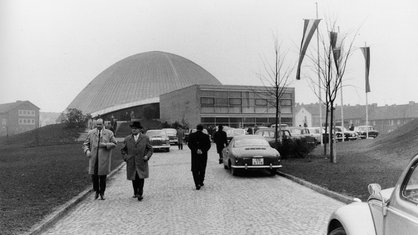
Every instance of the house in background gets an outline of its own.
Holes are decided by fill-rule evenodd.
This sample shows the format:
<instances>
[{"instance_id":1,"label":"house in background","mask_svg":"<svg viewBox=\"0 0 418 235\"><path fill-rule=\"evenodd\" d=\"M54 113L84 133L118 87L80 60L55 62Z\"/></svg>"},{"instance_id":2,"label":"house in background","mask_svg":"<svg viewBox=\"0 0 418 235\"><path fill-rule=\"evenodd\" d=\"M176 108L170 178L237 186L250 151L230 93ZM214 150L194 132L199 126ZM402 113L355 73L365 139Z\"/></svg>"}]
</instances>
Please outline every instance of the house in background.
<instances>
[{"instance_id":1,"label":"house in background","mask_svg":"<svg viewBox=\"0 0 418 235\"><path fill-rule=\"evenodd\" d=\"M388 133L414 119L418 118L418 104L411 100L408 104L379 106L375 103L368 105L368 117L369 125L373 126L381 133ZM297 126L305 123L309 126L320 126L319 116L319 106L317 102L316 104L296 104L295 111L295 125ZM352 124L355 126L366 125L366 105L343 105L343 111L344 125L347 129ZM341 106L336 106L334 112L336 125L341 125ZM325 109L323 106L322 113L322 123L325 124Z\"/></svg>"},{"instance_id":2,"label":"house in background","mask_svg":"<svg viewBox=\"0 0 418 235\"><path fill-rule=\"evenodd\" d=\"M8 136L17 134L35 129L39 127L39 108L29 101L17 101L13 103L0 104L0 136Z\"/></svg>"}]
</instances>

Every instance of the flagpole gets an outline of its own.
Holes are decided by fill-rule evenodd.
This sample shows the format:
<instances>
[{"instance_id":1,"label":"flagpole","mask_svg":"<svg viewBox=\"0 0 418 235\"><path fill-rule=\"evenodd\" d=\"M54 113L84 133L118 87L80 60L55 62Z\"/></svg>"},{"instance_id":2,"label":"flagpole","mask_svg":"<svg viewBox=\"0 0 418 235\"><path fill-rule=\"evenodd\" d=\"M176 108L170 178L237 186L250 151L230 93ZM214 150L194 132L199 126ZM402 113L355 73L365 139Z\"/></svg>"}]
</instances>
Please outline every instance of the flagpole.
<instances>
[{"instance_id":1,"label":"flagpole","mask_svg":"<svg viewBox=\"0 0 418 235\"><path fill-rule=\"evenodd\" d=\"M319 37L318 26L316 30L317 38L317 63L318 69L317 67L318 83L318 94L319 116L320 137L320 143L322 147L323 145L322 124L322 108L321 91L321 87L320 70L320 66L319 61L320 57L319 50ZM316 17L318 20L318 4L316 1Z\"/></svg>"},{"instance_id":2,"label":"flagpole","mask_svg":"<svg viewBox=\"0 0 418 235\"><path fill-rule=\"evenodd\" d=\"M344 113L343 108L344 110L343 95L343 82L342 78L339 78L337 79L341 79L341 89L340 87L341 91L341 118L342 134L342 142L346 141L345 140L345 136L344 119ZM338 28L338 34L339 32L339 26ZM339 77L339 74L338 75Z\"/></svg>"},{"instance_id":3,"label":"flagpole","mask_svg":"<svg viewBox=\"0 0 418 235\"><path fill-rule=\"evenodd\" d=\"M368 125L368 91L366 87L366 139L368 139L368 128L369 130ZM367 47L366 41L365 43L365 47Z\"/></svg>"}]
</instances>

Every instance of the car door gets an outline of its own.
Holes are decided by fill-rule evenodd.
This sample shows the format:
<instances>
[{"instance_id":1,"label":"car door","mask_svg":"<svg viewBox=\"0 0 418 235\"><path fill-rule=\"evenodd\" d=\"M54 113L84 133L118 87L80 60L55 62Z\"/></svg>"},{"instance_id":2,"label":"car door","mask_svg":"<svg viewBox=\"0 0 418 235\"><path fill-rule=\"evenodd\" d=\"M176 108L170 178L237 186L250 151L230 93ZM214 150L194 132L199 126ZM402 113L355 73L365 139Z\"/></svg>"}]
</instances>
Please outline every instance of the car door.
<instances>
[{"instance_id":1,"label":"car door","mask_svg":"<svg viewBox=\"0 0 418 235\"><path fill-rule=\"evenodd\" d=\"M383 231L385 235L394 234L400 234L407 235L418 234L418 168L417 170L418 160L413 164L412 164L400 186L395 189L388 207L387 208L387 213L384 219L384 231Z\"/></svg>"}]
</instances>

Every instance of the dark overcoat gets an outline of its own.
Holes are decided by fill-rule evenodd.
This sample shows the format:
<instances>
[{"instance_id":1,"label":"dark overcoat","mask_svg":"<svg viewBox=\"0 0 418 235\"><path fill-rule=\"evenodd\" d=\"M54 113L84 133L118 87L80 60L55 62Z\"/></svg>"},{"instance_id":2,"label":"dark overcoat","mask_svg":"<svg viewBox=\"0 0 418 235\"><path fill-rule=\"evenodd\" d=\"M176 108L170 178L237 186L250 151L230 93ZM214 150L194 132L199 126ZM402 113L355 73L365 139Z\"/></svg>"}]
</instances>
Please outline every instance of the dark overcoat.
<instances>
[{"instance_id":1,"label":"dark overcoat","mask_svg":"<svg viewBox=\"0 0 418 235\"><path fill-rule=\"evenodd\" d=\"M100 143L105 144L105 147L99 147L99 133L98 129L93 129L89 131L85 140L83 144L83 148L85 155L89 150L92 156L89 156L89 163L88 174L94 174L94 169L97 160L98 162L98 170L97 175L106 175L110 173L111 167L111 163L112 149L116 147L117 141L114 136L112 131L102 128L100 138Z\"/></svg>"},{"instance_id":2,"label":"dark overcoat","mask_svg":"<svg viewBox=\"0 0 418 235\"><path fill-rule=\"evenodd\" d=\"M218 130L214 135L214 142L216 143L217 151L218 153L222 153L223 148L227 146L228 145L227 136L226 132L222 130L223 131Z\"/></svg>"},{"instance_id":3,"label":"dark overcoat","mask_svg":"<svg viewBox=\"0 0 418 235\"><path fill-rule=\"evenodd\" d=\"M196 131L198 132L192 133L189 136L188 146L191 150L191 170L194 171L199 170L203 170L206 168L207 160L207 153L211 146L209 135L206 134L201 131ZM197 151L199 148L202 152L202 154L198 154Z\"/></svg>"},{"instance_id":4,"label":"dark overcoat","mask_svg":"<svg viewBox=\"0 0 418 235\"><path fill-rule=\"evenodd\" d=\"M123 158L126 163L126 167L127 177L128 180L135 180L135 173L138 173L139 178L143 179L149 177L149 172L148 161L151 157L153 153L153 149L150 143L149 137L139 132L139 136L136 142L133 135L125 137L121 151Z\"/></svg>"}]
</instances>

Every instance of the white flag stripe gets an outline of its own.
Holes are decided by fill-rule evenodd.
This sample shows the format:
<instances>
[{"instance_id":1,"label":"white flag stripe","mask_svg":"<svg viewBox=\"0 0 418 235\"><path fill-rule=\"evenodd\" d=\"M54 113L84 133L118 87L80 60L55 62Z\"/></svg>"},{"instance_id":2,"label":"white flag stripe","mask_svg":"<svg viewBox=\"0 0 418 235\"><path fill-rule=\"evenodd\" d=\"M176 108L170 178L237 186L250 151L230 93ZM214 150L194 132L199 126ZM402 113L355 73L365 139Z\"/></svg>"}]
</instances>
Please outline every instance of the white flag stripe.
<instances>
[{"instance_id":1,"label":"white flag stripe","mask_svg":"<svg viewBox=\"0 0 418 235\"><path fill-rule=\"evenodd\" d=\"M298 64L296 78L298 80L300 80L300 71L302 62L307 49L310 41L320 21L320 19L310 19L312 20L305 19L304 21L304 25L303 36L301 44L299 59Z\"/></svg>"}]
</instances>

